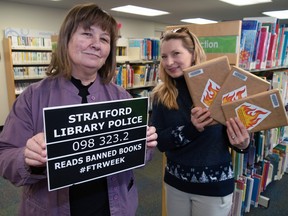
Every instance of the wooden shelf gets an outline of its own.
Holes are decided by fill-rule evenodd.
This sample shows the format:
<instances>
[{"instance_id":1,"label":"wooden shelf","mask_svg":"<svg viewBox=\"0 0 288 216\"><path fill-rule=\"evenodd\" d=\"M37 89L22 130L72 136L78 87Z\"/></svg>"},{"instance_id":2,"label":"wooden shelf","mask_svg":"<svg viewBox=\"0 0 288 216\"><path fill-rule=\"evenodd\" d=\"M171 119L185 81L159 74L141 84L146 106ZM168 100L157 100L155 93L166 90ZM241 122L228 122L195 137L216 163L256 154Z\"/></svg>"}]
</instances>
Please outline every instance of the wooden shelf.
<instances>
[{"instance_id":1,"label":"wooden shelf","mask_svg":"<svg viewBox=\"0 0 288 216\"><path fill-rule=\"evenodd\" d=\"M38 76L33 75L15 76L14 71L14 67L28 67L26 68L33 67L44 67L49 65L50 61L28 62L21 62L13 63L12 53L15 52L51 52L52 54L52 48L42 47L37 47L33 46L33 47L22 46L12 47L10 38L4 38L3 41L4 57L5 59L4 64L5 62L6 80L7 85L8 105L10 110L16 98L23 90L16 90L16 84L19 82L23 82L27 81L30 83L43 79L45 76L40 75Z\"/></svg>"}]
</instances>

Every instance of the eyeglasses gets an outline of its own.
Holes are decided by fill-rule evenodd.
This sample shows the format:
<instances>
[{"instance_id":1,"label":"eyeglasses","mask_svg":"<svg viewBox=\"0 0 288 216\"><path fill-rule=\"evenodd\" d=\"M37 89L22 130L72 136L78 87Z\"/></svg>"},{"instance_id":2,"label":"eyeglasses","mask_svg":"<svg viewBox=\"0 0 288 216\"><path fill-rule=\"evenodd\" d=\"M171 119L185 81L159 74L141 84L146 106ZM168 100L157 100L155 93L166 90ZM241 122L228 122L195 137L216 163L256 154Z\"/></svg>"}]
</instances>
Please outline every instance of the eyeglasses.
<instances>
[{"instance_id":1,"label":"eyeglasses","mask_svg":"<svg viewBox=\"0 0 288 216\"><path fill-rule=\"evenodd\" d=\"M165 34L164 32L160 38L161 41L165 36L166 34L171 33L187 33L189 36L195 48L195 43L194 38L191 33L187 27L183 27L179 28L173 29L169 31L168 30Z\"/></svg>"}]
</instances>

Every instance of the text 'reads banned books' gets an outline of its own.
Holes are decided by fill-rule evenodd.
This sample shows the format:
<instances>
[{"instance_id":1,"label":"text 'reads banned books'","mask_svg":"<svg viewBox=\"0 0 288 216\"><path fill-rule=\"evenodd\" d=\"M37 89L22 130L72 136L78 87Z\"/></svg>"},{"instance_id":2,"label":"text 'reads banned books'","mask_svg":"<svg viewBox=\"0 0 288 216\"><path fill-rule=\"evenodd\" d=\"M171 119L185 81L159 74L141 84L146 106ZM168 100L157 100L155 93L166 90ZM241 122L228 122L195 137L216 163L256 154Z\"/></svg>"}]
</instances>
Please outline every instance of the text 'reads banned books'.
<instances>
[{"instance_id":1,"label":"text 'reads banned books'","mask_svg":"<svg viewBox=\"0 0 288 216\"><path fill-rule=\"evenodd\" d=\"M222 111L221 105L228 102L234 101L240 99L259 93L269 90L270 84L269 82L255 75L236 66L232 66L231 70L228 75L215 98L209 108L211 113L211 117L222 124L225 124L225 117Z\"/></svg>"},{"instance_id":2,"label":"text 'reads banned books'","mask_svg":"<svg viewBox=\"0 0 288 216\"><path fill-rule=\"evenodd\" d=\"M199 107L204 107L209 108L212 102L216 96L220 89L225 79L230 71L230 67L229 62L227 56L220 56L222 57L215 58L185 69L184 70L184 77L191 97L193 102L193 105ZM217 123L215 120L212 124Z\"/></svg>"},{"instance_id":3,"label":"text 'reads banned books'","mask_svg":"<svg viewBox=\"0 0 288 216\"><path fill-rule=\"evenodd\" d=\"M285 108L284 106L278 89L271 90L260 93L241 99L223 104L222 105L222 109L224 113L226 119L233 118L237 116L248 130L251 132L255 132L288 125L288 122Z\"/></svg>"}]
</instances>

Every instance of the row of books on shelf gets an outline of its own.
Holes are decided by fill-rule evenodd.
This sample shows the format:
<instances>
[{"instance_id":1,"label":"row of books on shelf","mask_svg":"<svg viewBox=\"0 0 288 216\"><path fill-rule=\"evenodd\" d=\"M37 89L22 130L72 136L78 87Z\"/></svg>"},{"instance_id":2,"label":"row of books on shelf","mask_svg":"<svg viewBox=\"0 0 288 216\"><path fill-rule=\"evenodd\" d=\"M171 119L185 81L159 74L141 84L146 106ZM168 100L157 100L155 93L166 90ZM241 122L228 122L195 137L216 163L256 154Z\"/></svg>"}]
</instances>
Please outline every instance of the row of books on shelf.
<instances>
[{"instance_id":1,"label":"row of books on shelf","mask_svg":"<svg viewBox=\"0 0 288 216\"><path fill-rule=\"evenodd\" d=\"M281 70L279 71L274 71L272 76L271 83L271 87L274 89L279 89L284 105L287 106L288 102L288 70Z\"/></svg>"},{"instance_id":2,"label":"row of books on shelf","mask_svg":"<svg viewBox=\"0 0 288 216\"><path fill-rule=\"evenodd\" d=\"M46 66L35 66L35 67L30 66L28 67L15 67L13 68L14 74L14 78L17 79L21 79L38 78L43 78L45 75L47 71L48 67Z\"/></svg>"},{"instance_id":3,"label":"row of books on shelf","mask_svg":"<svg viewBox=\"0 0 288 216\"><path fill-rule=\"evenodd\" d=\"M20 52L16 51L18 52L12 52L12 58L13 64L49 64L51 60L52 56L52 53L50 52Z\"/></svg>"},{"instance_id":4,"label":"row of books on shelf","mask_svg":"<svg viewBox=\"0 0 288 216\"><path fill-rule=\"evenodd\" d=\"M284 67L288 66L288 26L285 24L280 24L279 19L272 17L247 17L242 20L241 38L240 47L240 55L239 66L244 69L252 70L256 69L260 70L268 68L280 67Z\"/></svg>"},{"instance_id":5,"label":"row of books on shelf","mask_svg":"<svg viewBox=\"0 0 288 216\"><path fill-rule=\"evenodd\" d=\"M15 85L15 95L20 95L27 87L33 83L35 82L31 81L24 81L22 82L16 82Z\"/></svg>"},{"instance_id":6,"label":"row of books on shelf","mask_svg":"<svg viewBox=\"0 0 288 216\"><path fill-rule=\"evenodd\" d=\"M116 75L115 79L115 83L127 89L148 86L153 86L157 83L158 77L158 63L139 65L131 65L128 63L126 64L121 64L121 65L117 67Z\"/></svg>"},{"instance_id":7,"label":"row of books on shelf","mask_svg":"<svg viewBox=\"0 0 288 216\"><path fill-rule=\"evenodd\" d=\"M52 48L51 39L50 37L42 37L24 36L19 35L17 36L12 35L8 37L11 39L11 44L12 48L39 48L50 49Z\"/></svg>"},{"instance_id":8,"label":"row of books on shelf","mask_svg":"<svg viewBox=\"0 0 288 216\"><path fill-rule=\"evenodd\" d=\"M127 56L127 47L123 46L118 46L116 49L116 56Z\"/></svg>"},{"instance_id":9,"label":"row of books on shelf","mask_svg":"<svg viewBox=\"0 0 288 216\"><path fill-rule=\"evenodd\" d=\"M248 153L240 154L232 151L232 155L235 173L235 185L234 196L233 215L242 215L247 212L249 212L251 207L258 207L258 205L265 205L269 204L269 198L262 196L261 193L266 190L267 186L272 182L281 179L284 173L288 173L288 143L283 133L287 134L287 128L282 127L275 130L270 130L258 132L251 135L251 147ZM277 145L273 144L277 141ZM267 205L262 207L268 207Z\"/></svg>"},{"instance_id":10,"label":"row of books on shelf","mask_svg":"<svg viewBox=\"0 0 288 216\"><path fill-rule=\"evenodd\" d=\"M136 58L136 59L147 60L158 60L160 55L159 51L160 45L159 47L160 41L159 39L148 38L144 38L142 39L128 39L128 52L129 56L132 56Z\"/></svg>"}]
</instances>

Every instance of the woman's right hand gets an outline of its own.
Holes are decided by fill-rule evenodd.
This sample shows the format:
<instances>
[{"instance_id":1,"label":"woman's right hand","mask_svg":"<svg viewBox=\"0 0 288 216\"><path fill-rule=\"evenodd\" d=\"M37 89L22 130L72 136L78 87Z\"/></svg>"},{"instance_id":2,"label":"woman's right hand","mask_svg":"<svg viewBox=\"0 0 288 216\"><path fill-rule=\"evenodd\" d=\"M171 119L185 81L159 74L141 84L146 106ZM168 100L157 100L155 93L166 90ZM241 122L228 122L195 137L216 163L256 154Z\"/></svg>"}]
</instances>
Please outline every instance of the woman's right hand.
<instances>
[{"instance_id":1,"label":"woman's right hand","mask_svg":"<svg viewBox=\"0 0 288 216\"><path fill-rule=\"evenodd\" d=\"M204 131L205 126L209 125L213 120L213 118L209 115L211 115L210 110L209 112L207 108L197 107L195 107L191 109L191 120L192 124L196 127L196 129L200 132Z\"/></svg>"},{"instance_id":2,"label":"woman's right hand","mask_svg":"<svg viewBox=\"0 0 288 216\"><path fill-rule=\"evenodd\" d=\"M46 158L47 151L46 150L46 145L45 141L44 134L43 132L37 134L31 138L26 142L26 149L25 147L24 153L25 161L28 166L39 167L44 167L46 164L47 159Z\"/></svg>"}]
</instances>

